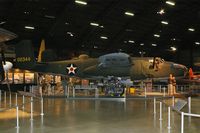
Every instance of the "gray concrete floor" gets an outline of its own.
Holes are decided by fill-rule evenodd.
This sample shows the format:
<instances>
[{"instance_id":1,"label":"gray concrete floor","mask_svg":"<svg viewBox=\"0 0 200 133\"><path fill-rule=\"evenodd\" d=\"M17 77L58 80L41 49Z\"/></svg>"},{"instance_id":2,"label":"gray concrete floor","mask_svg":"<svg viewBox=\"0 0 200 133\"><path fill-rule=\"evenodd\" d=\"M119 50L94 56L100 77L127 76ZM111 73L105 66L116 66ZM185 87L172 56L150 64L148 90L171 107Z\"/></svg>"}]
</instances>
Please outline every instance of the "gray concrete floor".
<instances>
[{"instance_id":1,"label":"gray concrete floor","mask_svg":"<svg viewBox=\"0 0 200 133\"><path fill-rule=\"evenodd\" d=\"M13 112L14 116L10 118L6 117L1 119L2 114L4 116L8 115L8 111L0 112L0 133L68 133L124 133L180 133L180 116L177 112L171 111L171 128L172 129L168 130L167 125L167 105L163 105L163 119L161 122L159 119L159 102L157 102L157 112L155 116L153 113L153 100L135 99L127 99L126 102L120 101L93 100L88 100L84 99L80 100L69 100L62 98L49 99L45 97L44 102L44 117L40 116L40 101L34 100L34 115L33 120L30 120L30 103L26 104L24 110L20 109L21 112L25 112L29 115L20 115L19 129L15 128L16 126L15 109ZM200 122L200 118L191 118L191 122L187 116L185 119L185 133L199 133L200 129L199 122ZM192 113L196 113L200 114L200 99L196 98L192 98ZM7 108L9 107L9 97L5 103L2 99L0 109ZM18 97L18 103L22 103L22 97ZM187 106L182 110L187 112ZM12 102L14 106L15 100L13 97ZM29 98L25 100L29 103Z\"/></svg>"}]
</instances>

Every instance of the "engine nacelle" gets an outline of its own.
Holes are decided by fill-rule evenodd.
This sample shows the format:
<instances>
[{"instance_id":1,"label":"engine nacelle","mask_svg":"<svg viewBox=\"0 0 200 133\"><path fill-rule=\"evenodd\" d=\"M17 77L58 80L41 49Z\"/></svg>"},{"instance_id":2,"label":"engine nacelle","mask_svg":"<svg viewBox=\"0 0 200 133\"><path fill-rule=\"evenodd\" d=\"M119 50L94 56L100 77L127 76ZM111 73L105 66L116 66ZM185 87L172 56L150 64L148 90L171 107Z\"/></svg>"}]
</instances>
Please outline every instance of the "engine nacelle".
<instances>
[{"instance_id":1,"label":"engine nacelle","mask_svg":"<svg viewBox=\"0 0 200 133\"><path fill-rule=\"evenodd\" d=\"M14 65L10 62L6 61L4 65L2 62L4 71L6 71L10 70L13 66Z\"/></svg>"}]
</instances>

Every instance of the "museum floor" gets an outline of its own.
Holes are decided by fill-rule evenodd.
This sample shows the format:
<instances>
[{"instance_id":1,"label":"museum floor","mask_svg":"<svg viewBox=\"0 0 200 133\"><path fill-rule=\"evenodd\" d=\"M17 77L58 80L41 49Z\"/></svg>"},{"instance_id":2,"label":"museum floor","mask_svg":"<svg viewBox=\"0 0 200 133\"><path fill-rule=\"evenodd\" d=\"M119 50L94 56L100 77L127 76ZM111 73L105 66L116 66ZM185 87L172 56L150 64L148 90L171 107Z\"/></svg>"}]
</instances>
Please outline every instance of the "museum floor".
<instances>
[{"instance_id":1,"label":"museum floor","mask_svg":"<svg viewBox=\"0 0 200 133\"><path fill-rule=\"evenodd\" d=\"M19 115L19 127L21 128L16 128L16 110L12 109L5 111L0 111L0 133L67 133L126 133L180 133L180 122L181 124L180 116L177 112L171 111L171 128L172 129L168 130L167 125L167 105L163 104L163 119L161 122L159 119L159 102L157 102L157 112L154 116L153 109L153 100L135 99L126 99L126 102L118 100L117 101L97 100L89 100L85 99L79 100L72 100L60 98L51 99L45 98L44 101L44 111L45 115L43 116L40 115L40 101L35 99L34 100L34 113L33 120L30 120L30 103L26 104L23 111L20 106ZM185 133L198 133L200 129L199 122L200 122L200 118L191 118L191 122L188 121L190 120L187 116L185 119ZM200 100L199 98L192 98L192 113L200 114L200 110L199 106ZM7 101L2 100L0 108L2 110L9 107L9 100L7 97ZM22 97L18 97L18 104L22 102ZM12 99L12 104L15 104L15 98ZM187 106L182 110L187 112ZM30 100L26 98L26 101Z\"/></svg>"}]
</instances>

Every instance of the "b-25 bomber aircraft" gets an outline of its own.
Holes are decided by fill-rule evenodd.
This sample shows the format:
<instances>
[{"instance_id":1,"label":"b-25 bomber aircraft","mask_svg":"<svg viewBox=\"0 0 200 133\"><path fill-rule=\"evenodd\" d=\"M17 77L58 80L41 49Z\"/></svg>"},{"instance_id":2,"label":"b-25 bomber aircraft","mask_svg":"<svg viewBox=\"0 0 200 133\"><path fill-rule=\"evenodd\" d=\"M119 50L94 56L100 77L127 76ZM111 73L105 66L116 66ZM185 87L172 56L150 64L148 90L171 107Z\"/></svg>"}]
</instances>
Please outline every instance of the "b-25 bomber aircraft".
<instances>
[{"instance_id":1,"label":"b-25 bomber aircraft","mask_svg":"<svg viewBox=\"0 0 200 133\"><path fill-rule=\"evenodd\" d=\"M75 59L61 61L45 62L36 62L35 59L32 46L30 41L25 40L20 43L16 45L16 66L21 69L31 70L32 71L44 73L54 74L68 76L73 76L83 78L97 78L97 79L101 78L105 78L109 76L119 77L124 78L129 78L133 80L142 80L148 78L168 78L170 73L177 77L184 77L187 71L187 69L185 66L171 62L165 61L161 58L139 57L131 57L125 53L114 53L103 55L98 58L91 58L86 55L81 55Z\"/></svg>"}]
</instances>

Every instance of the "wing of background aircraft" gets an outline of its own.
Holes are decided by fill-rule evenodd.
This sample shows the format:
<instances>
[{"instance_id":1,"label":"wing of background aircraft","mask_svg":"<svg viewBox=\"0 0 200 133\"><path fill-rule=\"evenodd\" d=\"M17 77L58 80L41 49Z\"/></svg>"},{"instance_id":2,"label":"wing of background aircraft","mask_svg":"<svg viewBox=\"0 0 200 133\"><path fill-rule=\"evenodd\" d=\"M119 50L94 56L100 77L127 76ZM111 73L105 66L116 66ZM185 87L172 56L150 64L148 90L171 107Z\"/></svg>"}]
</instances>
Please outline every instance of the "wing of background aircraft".
<instances>
[{"instance_id":1,"label":"wing of background aircraft","mask_svg":"<svg viewBox=\"0 0 200 133\"><path fill-rule=\"evenodd\" d=\"M0 28L0 42L5 42L13 39L17 37L17 35L7 30Z\"/></svg>"}]
</instances>

